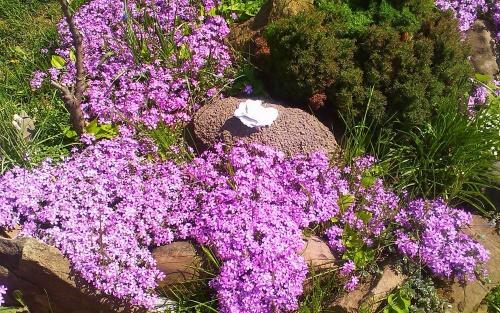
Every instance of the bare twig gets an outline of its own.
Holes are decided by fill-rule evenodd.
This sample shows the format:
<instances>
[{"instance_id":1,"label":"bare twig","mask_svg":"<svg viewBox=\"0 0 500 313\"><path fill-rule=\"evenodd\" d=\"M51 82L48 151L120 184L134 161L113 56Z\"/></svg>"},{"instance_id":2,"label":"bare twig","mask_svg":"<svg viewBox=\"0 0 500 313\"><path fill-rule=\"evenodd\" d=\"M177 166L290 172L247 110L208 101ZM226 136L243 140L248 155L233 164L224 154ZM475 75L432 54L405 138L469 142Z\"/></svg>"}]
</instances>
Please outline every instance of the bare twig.
<instances>
[{"instance_id":1,"label":"bare twig","mask_svg":"<svg viewBox=\"0 0 500 313\"><path fill-rule=\"evenodd\" d=\"M86 86L85 77L85 71L83 62L84 58L83 42L83 38L81 34L78 30L74 22L72 13L71 13L67 0L59 0L62 10L72 36L73 45L75 50L76 81L75 86L73 91L67 87L56 81L51 82L52 86L56 87L62 94L62 98L70 114L71 123L74 130L80 135L83 133L85 124L81 107L81 103L83 99Z\"/></svg>"}]
</instances>

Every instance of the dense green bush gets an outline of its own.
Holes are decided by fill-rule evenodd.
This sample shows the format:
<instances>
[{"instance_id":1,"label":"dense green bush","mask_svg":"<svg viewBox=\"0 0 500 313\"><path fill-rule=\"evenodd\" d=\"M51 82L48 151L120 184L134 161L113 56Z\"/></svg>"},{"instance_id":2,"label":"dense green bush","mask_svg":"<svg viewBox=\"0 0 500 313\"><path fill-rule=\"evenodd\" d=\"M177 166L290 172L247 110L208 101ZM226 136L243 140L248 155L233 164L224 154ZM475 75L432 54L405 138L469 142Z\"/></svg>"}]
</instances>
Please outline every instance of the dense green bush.
<instances>
[{"instance_id":1,"label":"dense green bush","mask_svg":"<svg viewBox=\"0 0 500 313\"><path fill-rule=\"evenodd\" d=\"M352 102L352 98L357 92L361 92L362 72L354 65L354 56L356 48L355 40L335 35L342 31L336 28L334 23L331 23L324 12L301 13L272 25L267 30L265 34L270 48L270 58L266 68L266 73L271 77L269 81L271 92L280 97L306 102L315 95L325 94L328 89L345 103ZM324 103L312 105L318 107Z\"/></svg>"},{"instance_id":2,"label":"dense green bush","mask_svg":"<svg viewBox=\"0 0 500 313\"><path fill-rule=\"evenodd\" d=\"M371 95L369 118L381 123L392 115L401 121L402 125L419 124L435 113L437 99L456 95L454 100L465 104L465 96L470 88L469 78L472 70L467 59L468 52L457 31L456 21L450 14L438 12L434 7L433 1L402 0L398 1L330 1L322 0L318 2L319 10L282 20L268 27L264 35L268 42L270 53L264 71L269 80L272 95L316 108L324 104L332 106L344 116L360 118Z\"/></svg>"}]
</instances>

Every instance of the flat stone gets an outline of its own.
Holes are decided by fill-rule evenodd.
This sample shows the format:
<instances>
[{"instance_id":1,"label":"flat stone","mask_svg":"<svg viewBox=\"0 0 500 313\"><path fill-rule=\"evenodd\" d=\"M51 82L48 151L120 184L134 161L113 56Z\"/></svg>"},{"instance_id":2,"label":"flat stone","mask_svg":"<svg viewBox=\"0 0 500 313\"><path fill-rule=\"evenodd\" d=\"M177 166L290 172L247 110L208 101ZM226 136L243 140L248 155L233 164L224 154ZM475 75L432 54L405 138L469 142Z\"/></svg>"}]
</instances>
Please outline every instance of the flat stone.
<instances>
[{"instance_id":1,"label":"flat stone","mask_svg":"<svg viewBox=\"0 0 500 313\"><path fill-rule=\"evenodd\" d=\"M197 269L201 266L201 259L197 254L195 247L190 242L184 241L179 241L163 246L154 249L152 254L157 263L157 267L165 274L166 278L159 283L159 287L167 287L179 283L191 280L198 277L198 273Z\"/></svg>"},{"instance_id":2,"label":"flat stone","mask_svg":"<svg viewBox=\"0 0 500 313\"><path fill-rule=\"evenodd\" d=\"M304 240L305 244L304 249L301 254L306 261L308 265L318 269L324 269L333 268L335 265L336 258L335 258L326 242L325 242L316 236L305 237Z\"/></svg>"},{"instance_id":3,"label":"flat stone","mask_svg":"<svg viewBox=\"0 0 500 313\"><path fill-rule=\"evenodd\" d=\"M452 306L450 312L457 313L473 313L479 308L482 301L492 288L500 284L500 237L495 228L489 224L487 220L482 217L474 214L470 228L466 229L467 233L477 239L490 253L490 258L486 266L490 282L485 284L477 280L462 287L459 283L455 283L447 287L445 293Z\"/></svg>"},{"instance_id":4,"label":"flat stone","mask_svg":"<svg viewBox=\"0 0 500 313\"><path fill-rule=\"evenodd\" d=\"M384 266L382 273L374 288L370 291L369 296L371 303L377 303L388 296L393 290L399 287L404 283L407 278L407 276L401 273L397 273L390 264Z\"/></svg>"}]
</instances>

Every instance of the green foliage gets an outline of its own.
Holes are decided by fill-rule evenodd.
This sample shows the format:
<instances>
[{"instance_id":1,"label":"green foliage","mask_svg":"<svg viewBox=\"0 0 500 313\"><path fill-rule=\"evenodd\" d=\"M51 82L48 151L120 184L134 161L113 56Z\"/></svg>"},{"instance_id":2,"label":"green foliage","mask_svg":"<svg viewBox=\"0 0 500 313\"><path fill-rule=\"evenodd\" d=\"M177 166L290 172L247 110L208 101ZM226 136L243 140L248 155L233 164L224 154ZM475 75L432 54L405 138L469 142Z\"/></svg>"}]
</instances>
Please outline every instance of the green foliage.
<instances>
[{"instance_id":1,"label":"green foliage","mask_svg":"<svg viewBox=\"0 0 500 313\"><path fill-rule=\"evenodd\" d=\"M493 170L494 164L499 161L498 154L500 139L498 128L498 122L500 118L499 103L492 101L473 118L469 118L457 109L454 102L442 102L437 114L421 125L406 131L395 132L391 140L385 143L387 150L378 157L391 164L389 177L396 186L409 192L411 196L422 196L428 198L432 198L440 196L454 203L466 202L484 213L495 208L483 194L483 189L487 187L495 187L494 183L498 176Z\"/></svg>"},{"instance_id":2,"label":"green foliage","mask_svg":"<svg viewBox=\"0 0 500 313\"><path fill-rule=\"evenodd\" d=\"M345 260L352 260L355 264L357 269L362 269L367 267L371 263L375 260L376 253L375 248L368 246L357 231L346 226L346 228L343 233L342 242L346 249L346 250L342 257ZM357 213L358 217L364 220L366 224L371 218L366 212L360 215L359 214L360 212Z\"/></svg>"},{"instance_id":3,"label":"green foliage","mask_svg":"<svg viewBox=\"0 0 500 313\"><path fill-rule=\"evenodd\" d=\"M305 291L300 300L299 308L297 312L300 313L320 313L335 312L337 311L331 308L331 304L334 298L338 293L340 288L338 279L335 275L335 270L328 270L318 271L312 266L309 271L309 276L307 279Z\"/></svg>"},{"instance_id":4,"label":"green foliage","mask_svg":"<svg viewBox=\"0 0 500 313\"><path fill-rule=\"evenodd\" d=\"M0 174L15 165L30 166L38 163L47 157L57 159L68 153L68 145L73 143L65 137L62 130L69 127L69 115L63 105L54 92L47 88L35 93L30 89L29 82L35 69L47 69L50 65L51 57L40 52L42 48L50 48L56 37L55 26L61 14L59 5L56 0L0 0L0 45L4 48L0 49ZM13 127L12 122L15 114L19 114L24 111L34 121L35 131L31 134L31 138L27 140Z\"/></svg>"},{"instance_id":5,"label":"green foliage","mask_svg":"<svg viewBox=\"0 0 500 313\"><path fill-rule=\"evenodd\" d=\"M257 69L249 61L245 59L241 56L237 56L235 64L233 68L234 72L231 76L235 77L230 87L225 92L226 94L234 96L238 96L242 94L242 90L248 85L251 85L253 90L252 95L253 97L266 96L267 94L263 82L259 78Z\"/></svg>"},{"instance_id":6,"label":"green foliage","mask_svg":"<svg viewBox=\"0 0 500 313\"><path fill-rule=\"evenodd\" d=\"M387 300L387 304L384 308L383 313L409 313L409 311L411 300L409 290L402 288L388 295Z\"/></svg>"},{"instance_id":7,"label":"green foliage","mask_svg":"<svg viewBox=\"0 0 500 313\"><path fill-rule=\"evenodd\" d=\"M307 103L308 99L315 94L324 93L330 90L330 94L335 94L335 98L344 103L352 102L355 94L361 92L362 72L356 68L353 61L355 50L355 41L348 38L340 38L334 34L341 31L335 23L330 23L325 13L319 12L311 13L302 13L287 19L281 20L267 28L264 35L268 42L270 49L270 55L268 63L264 69L267 75L272 78L269 83L273 94L277 96Z\"/></svg>"},{"instance_id":8,"label":"green foliage","mask_svg":"<svg viewBox=\"0 0 500 313\"><path fill-rule=\"evenodd\" d=\"M198 277L175 285L161 292L164 295L169 299L172 299L175 303L172 308L164 313L200 313L219 312L217 309L217 301L215 300L215 296L209 286L209 281L213 279L219 271L220 263L213 251L209 247L203 246L199 249L201 250L202 262L199 267L194 268L198 272Z\"/></svg>"},{"instance_id":9,"label":"green foliage","mask_svg":"<svg viewBox=\"0 0 500 313\"><path fill-rule=\"evenodd\" d=\"M118 128L116 125L110 124L98 124L97 119L94 119L87 124L85 128L85 132L92 135L97 139L111 139L117 136L118 134Z\"/></svg>"},{"instance_id":10,"label":"green foliage","mask_svg":"<svg viewBox=\"0 0 500 313\"><path fill-rule=\"evenodd\" d=\"M163 124L159 124L155 129L151 129L145 128L140 130L142 134L148 136L158 148L156 152L159 157L164 160L171 160L178 163L182 163L192 159L193 155L191 151L188 147L185 139L185 135L191 135L188 133L184 134L182 129L178 128L173 128Z\"/></svg>"},{"instance_id":11,"label":"green foliage","mask_svg":"<svg viewBox=\"0 0 500 313\"><path fill-rule=\"evenodd\" d=\"M262 6L265 2L265 0L222 0L217 8L218 14L219 14L225 17L229 20L232 20L231 14L234 13L238 16L238 21L243 21L248 19L256 15Z\"/></svg>"},{"instance_id":12,"label":"green foliage","mask_svg":"<svg viewBox=\"0 0 500 313\"><path fill-rule=\"evenodd\" d=\"M322 94L327 96L326 103L345 117L352 117L359 121L363 116L370 98L371 103L367 118L380 125L393 116L402 121L402 125L418 125L436 113L436 102L444 97L453 97L455 102L465 104L465 95L470 89L471 67L467 59L468 52L457 31L456 20L448 14L433 9L433 0L419 1L414 0L400 1L368 1L363 4L352 1L332 1L322 0L317 3L321 10L305 13L276 22L266 29L265 34L270 50L267 64L263 69L270 80L270 90L273 95L304 104L317 105L311 102L312 96Z\"/></svg>"},{"instance_id":13,"label":"green foliage","mask_svg":"<svg viewBox=\"0 0 500 313\"><path fill-rule=\"evenodd\" d=\"M488 312L491 313L496 313L500 312L500 285L498 285L489 292L484 301L488 306Z\"/></svg>"},{"instance_id":14,"label":"green foliage","mask_svg":"<svg viewBox=\"0 0 500 313\"><path fill-rule=\"evenodd\" d=\"M29 313L29 309L23 299L23 295L21 291L19 290L15 290L12 292L12 296L16 301L18 306L14 307L4 307L0 306L0 313Z\"/></svg>"}]
</instances>

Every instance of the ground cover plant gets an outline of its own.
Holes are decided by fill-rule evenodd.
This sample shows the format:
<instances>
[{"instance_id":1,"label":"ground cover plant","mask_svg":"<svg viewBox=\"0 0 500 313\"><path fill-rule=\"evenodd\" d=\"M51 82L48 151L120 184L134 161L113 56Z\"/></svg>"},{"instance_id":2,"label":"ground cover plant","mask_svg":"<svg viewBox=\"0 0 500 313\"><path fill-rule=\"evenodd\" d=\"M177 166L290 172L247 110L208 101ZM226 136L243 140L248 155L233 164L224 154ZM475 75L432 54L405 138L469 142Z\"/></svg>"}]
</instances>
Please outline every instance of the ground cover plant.
<instances>
[{"instance_id":1,"label":"ground cover plant","mask_svg":"<svg viewBox=\"0 0 500 313\"><path fill-rule=\"evenodd\" d=\"M84 54L80 56L68 18L58 23L59 43L49 49L40 65L29 67L31 87L42 90L35 97L54 96L49 103L58 105L57 119L62 125L44 127L33 112L23 113L13 104L0 118L7 135L2 148L5 171L0 178L0 231L20 227L22 236L32 236L58 248L68 258L77 281L93 293L111 300L113 304L142 310L154 308L161 296L176 297L175 312L325 312L337 294L350 293L378 272L383 260L399 259L419 270L400 288L391 292L379 308L385 312L435 312L443 308L429 277L465 283L484 278L488 252L476 239L463 232L471 223L471 213L453 206L481 196L493 163L498 160L498 92L494 83L479 75L473 84L458 30L475 11L471 6L451 7L440 1L373 1L363 4L353 1L318 1L319 10L282 21L266 30L271 45L283 50L271 68L287 73L279 85L321 107L333 98L344 101L348 134L343 161L334 162L321 152L291 156L259 144L217 144L200 155L183 140L183 127L197 108L227 90L252 94L254 87L233 78L232 73L254 73L250 63L236 69L225 39L231 23L251 17L261 1L214 1L90 0L72 8L74 21L82 36ZM188 240L204 252L203 279L165 291L157 288L164 275L157 267L150 250L177 240ZM83 60L86 87L81 100L83 134L69 127L69 117L50 85L60 91L78 89L78 59ZM332 269L316 273L301 256L305 235L322 237L337 259ZM394 109L400 113L386 134L377 132ZM13 291L0 284L0 306ZM304 50L290 54L298 43ZM409 120L411 125L394 126ZM405 68L396 74L393 67ZM319 66L307 67L314 60ZM29 80L24 72L25 89Z\"/></svg>"}]
</instances>

